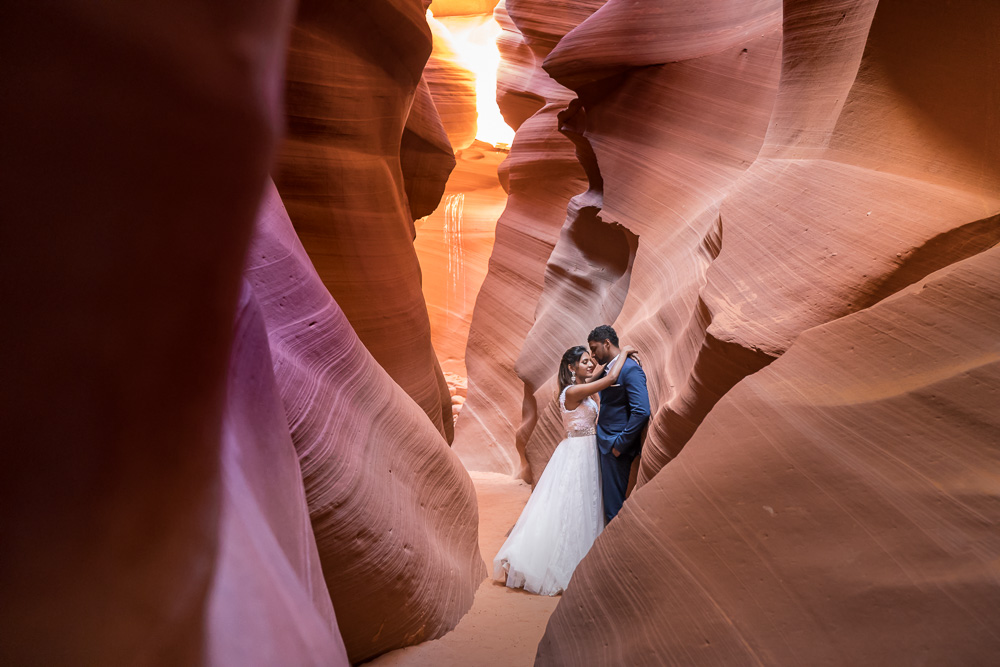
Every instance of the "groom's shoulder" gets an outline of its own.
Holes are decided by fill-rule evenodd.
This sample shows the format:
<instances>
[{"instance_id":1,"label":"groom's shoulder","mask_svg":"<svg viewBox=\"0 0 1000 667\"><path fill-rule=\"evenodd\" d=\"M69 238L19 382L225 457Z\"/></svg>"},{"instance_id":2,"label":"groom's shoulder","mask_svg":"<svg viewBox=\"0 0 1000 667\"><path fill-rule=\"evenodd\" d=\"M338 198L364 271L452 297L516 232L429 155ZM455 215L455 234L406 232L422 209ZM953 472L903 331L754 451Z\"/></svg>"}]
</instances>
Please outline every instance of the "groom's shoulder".
<instances>
[{"instance_id":1,"label":"groom's shoulder","mask_svg":"<svg viewBox=\"0 0 1000 667\"><path fill-rule=\"evenodd\" d=\"M645 374L639 363L635 361L632 357L628 357L626 360L622 370L622 374L641 374L644 378Z\"/></svg>"}]
</instances>

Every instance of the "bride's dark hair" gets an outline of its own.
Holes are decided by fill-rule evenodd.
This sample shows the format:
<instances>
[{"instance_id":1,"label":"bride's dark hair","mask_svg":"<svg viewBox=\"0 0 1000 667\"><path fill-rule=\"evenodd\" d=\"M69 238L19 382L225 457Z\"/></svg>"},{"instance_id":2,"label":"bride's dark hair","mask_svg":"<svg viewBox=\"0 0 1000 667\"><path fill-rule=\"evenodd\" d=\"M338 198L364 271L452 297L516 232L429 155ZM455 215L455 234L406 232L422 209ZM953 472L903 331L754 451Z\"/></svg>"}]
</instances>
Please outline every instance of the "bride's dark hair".
<instances>
[{"instance_id":1,"label":"bride's dark hair","mask_svg":"<svg viewBox=\"0 0 1000 667\"><path fill-rule=\"evenodd\" d=\"M584 353L590 352L586 347L578 345L570 348L563 354L558 372L559 394L569 385L573 384L571 373L569 366L578 363Z\"/></svg>"}]
</instances>

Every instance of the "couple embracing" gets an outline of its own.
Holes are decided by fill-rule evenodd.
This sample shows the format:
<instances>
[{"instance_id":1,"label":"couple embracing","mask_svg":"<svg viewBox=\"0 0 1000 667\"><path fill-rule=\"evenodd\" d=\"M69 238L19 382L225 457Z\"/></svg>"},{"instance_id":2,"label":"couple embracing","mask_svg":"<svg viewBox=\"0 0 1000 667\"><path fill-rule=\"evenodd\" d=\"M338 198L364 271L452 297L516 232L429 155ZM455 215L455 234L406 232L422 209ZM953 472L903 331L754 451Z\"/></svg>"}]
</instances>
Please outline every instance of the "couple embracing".
<instances>
[{"instance_id":1,"label":"couple embracing","mask_svg":"<svg viewBox=\"0 0 1000 667\"><path fill-rule=\"evenodd\" d=\"M555 595L564 591L574 571L606 524L616 516L624 501L632 462L640 454L642 433L649 417L649 403L644 371L634 357L636 350L628 345L619 349L619 338L612 327L602 324L588 335L589 349L576 345L565 352L559 366L559 405L566 436L555 449L516 524L494 560L494 579L505 581L507 586L545 595Z\"/></svg>"}]
</instances>

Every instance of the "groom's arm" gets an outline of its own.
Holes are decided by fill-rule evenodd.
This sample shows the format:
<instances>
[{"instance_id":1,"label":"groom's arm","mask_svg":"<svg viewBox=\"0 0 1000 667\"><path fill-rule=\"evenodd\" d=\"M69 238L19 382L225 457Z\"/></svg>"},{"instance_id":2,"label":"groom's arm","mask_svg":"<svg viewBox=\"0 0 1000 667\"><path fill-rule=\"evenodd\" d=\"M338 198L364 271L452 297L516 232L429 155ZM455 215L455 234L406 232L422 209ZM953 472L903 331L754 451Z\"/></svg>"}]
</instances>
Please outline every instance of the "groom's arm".
<instances>
[{"instance_id":1,"label":"groom's arm","mask_svg":"<svg viewBox=\"0 0 1000 667\"><path fill-rule=\"evenodd\" d=\"M629 418L625 428L621 433L617 435L613 444L613 449L624 455L631 454L636 448L638 444L638 437L650 417L650 409L645 374L638 364L630 365L621 373L621 383L626 393L629 409Z\"/></svg>"}]
</instances>

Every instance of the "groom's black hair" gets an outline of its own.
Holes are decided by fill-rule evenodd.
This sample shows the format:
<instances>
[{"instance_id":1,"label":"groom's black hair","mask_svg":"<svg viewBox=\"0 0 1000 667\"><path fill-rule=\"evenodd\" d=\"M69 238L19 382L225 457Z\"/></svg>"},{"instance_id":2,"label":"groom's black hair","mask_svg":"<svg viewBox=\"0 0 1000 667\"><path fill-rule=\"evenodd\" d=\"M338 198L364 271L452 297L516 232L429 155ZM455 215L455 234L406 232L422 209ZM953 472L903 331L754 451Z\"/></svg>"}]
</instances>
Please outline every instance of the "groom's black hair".
<instances>
[{"instance_id":1,"label":"groom's black hair","mask_svg":"<svg viewBox=\"0 0 1000 667\"><path fill-rule=\"evenodd\" d=\"M606 339L610 341L615 347L619 347L619 339L614 329L610 325L601 325L593 329L588 336L588 341L601 342Z\"/></svg>"}]
</instances>

